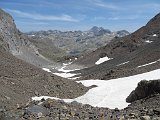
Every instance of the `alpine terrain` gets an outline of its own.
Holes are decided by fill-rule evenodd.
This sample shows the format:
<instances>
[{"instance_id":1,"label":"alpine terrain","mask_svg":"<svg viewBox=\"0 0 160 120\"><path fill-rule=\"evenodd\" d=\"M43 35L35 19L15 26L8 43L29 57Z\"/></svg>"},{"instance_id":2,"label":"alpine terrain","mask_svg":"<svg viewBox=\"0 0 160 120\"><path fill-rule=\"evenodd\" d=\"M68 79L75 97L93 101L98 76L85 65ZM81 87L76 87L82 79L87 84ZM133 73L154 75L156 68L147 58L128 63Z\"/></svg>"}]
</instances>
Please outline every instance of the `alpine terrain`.
<instances>
[{"instance_id":1,"label":"alpine terrain","mask_svg":"<svg viewBox=\"0 0 160 120\"><path fill-rule=\"evenodd\" d=\"M160 13L154 17L144 26L132 33L130 33L125 30L113 32L107 29L95 26L89 30L85 31L65 31L53 30L23 33L17 29L12 16L0 8L0 120L132 120L160 120ZM68 16L65 15L61 17L66 20L77 21ZM38 15L39 19L46 19L39 15ZM22 13L17 11L13 11L20 15ZM58 17L49 17L53 19L58 19ZM26 16L32 16L29 14L23 13Z\"/></svg>"},{"instance_id":2,"label":"alpine terrain","mask_svg":"<svg viewBox=\"0 0 160 120\"><path fill-rule=\"evenodd\" d=\"M128 35L129 33L128 31L124 30L113 32L107 29L100 27L95 26L90 29L91 30L85 31L66 31L64 32L56 30L40 31L36 32L32 32L26 33L28 36L28 37L32 38L33 43L42 42L44 47L48 43L53 46L53 45L65 51L65 56L75 56L86 53L90 52L97 49L98 48L103 46L111 41L114 37L119 38L117 37L122 37ZM43 45L36 44L37 46L41 48L42 46ZM52 58L54 57L48 56L48 58ZM59 53L61 53L60 51Z\"/></svg>"}]
</instances>

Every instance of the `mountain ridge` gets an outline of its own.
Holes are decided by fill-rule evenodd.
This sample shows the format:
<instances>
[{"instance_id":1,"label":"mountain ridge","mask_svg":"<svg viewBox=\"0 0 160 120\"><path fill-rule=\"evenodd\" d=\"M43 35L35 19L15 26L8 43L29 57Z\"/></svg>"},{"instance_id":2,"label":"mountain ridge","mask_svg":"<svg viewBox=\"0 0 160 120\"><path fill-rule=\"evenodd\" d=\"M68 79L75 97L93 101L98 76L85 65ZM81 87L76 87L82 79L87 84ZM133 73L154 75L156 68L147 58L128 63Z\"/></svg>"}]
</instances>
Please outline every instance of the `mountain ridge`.
<instances>
[{"instance_id":1,"label":"mountain ridge","mask_svg":"<svg viewBox=\"0 0 160 120\"><path fill-rule=\"evenodd\" d=\"M102 53L105 55L106 55L111 58L112 58L125 55L130 53L133 52L139 48L149 43L145 42L150 39L154 41L154 37L155 38L157 37L152 35L156 34L158 38L158 36L160 27L159 22L159 14L158 14L150 20L146 25L140 28L131 34L128 35L121 38L117 38L113 39L110 43L100 48L99 48L91 53L86 55L86 60L84 56L83 59L80 59L79 64L86 64L83 62L87 62L87 56L89 59L89 57L93 56L95 57L91 57L95 60L90 64L94 65L95 61L99 59Z\"/></svg>"},{"instance_id":2,"label":"mountain ridge","mask_svg":"<svg viewBox=\"0 0 160 120\"><path fill-rule=\"evenodd\" d=\"M88 83L91 81L81 81L81 83L59 77L53 74L53 66L48 69L47 63L56 67L54 63L50 63L46 58L39 53L38 49L43 50L47 50L39 45L38 47L33 44L33 40L16 29L13 19L4 12L0 10L0 18L4 15L5 19L0 20L0 67L1 65L0 74L0 119L4 120L9 119L15 120L18 119L81 119L122 119L159 119L160 115L160 109L159 111L160 103L159 104L160 94L155 94L153 93L159 91L159 79L155 82L147 82L142 84L143 81L138 84L138 87L128 96L134 100L128 101L132 103L127 107L120 110L117 108L113 109L105 108L100 108L82 104L75 101L66 104L62 99L57 100L56 98L66 98L67 101L71 98L87 96L84 100L88 102L89 98L98 105L95 100L99 99L101 104L106 101L107 93L111 92L110 97L117 94L113 89L124 94L124 87L126 82L124 77L129 76L127 80L132 79L132 84L136 80L140 81L142 77L146 78L150 75L149 79L153 79L160 77L156 74L159 72L160 64L160 19L159 15L155 16L147 25L141 28L134 33L121 38L115 38L105 46L94 51L73 60L76 62L64 63L63 64L62 68L56 70L62 73L65 71L64 68L75 64L83 64L86 68L88 63L88 68L80 70L65 73L65 74L78 73L77 76L79 79L92 79L92 83ZM137 97L137 88L140 93L147 89L146 91L154 90L150 93L146 92L144 96ZM103 83L99 84L100 82L111 82L104 80L109 80L112 79L112 84L105 83L108 85L114 85L106 88ZM117 84L119 79L115 83L113 78L123 78L122 79L121 87ZM105 99L101 98L100 100L97 94L97 88L100 95L105 95ZM46 96L54 96L56 100L49 99L45 100ZM32 97L36 98L40 97L40 101L33 101ZM99 31L104 30L101 28L93 28ZM90 88L94 91L90 95L89 90ZM137 79L133 79L132 75L139 75L133 77ZM82 84L86 83L86 87L85 88ZM44 64L46 68L41 69ZM85 60L80 63L80 59ZM131 83L128 87L133 87ZM151 71L149 75L147 71ZM147 77L144 77L144 72ZM96 92L96 97L93 98ZM114 100L117 104L117 99ZM100 79L102 80L93 80L95 79ZM43 71L46 69L48 72ZM153 86L156 90L152 89ZM50 51L53 51L52 47ZM46 60L45 62L40 60ZM37 63L31 63L33 62L39 62ZM148 86L152 87L148 89ZM105 91L101 90L105 88ZM96 81L97 84L93 83ZM112 102L108 104L112 104Z\"/></svg>"},{"instance_id":3,"label":"mountain ridge","mask_svg":"<svg viewBox=\"0 0 160 120\"><path fill-rule=\"evenodd\" d=\"M130 34L128 31L124 30L115 32L111 32L110 30L95 26L90 29L86 31L62 31L64 32L56 30L41 31L25 33L31 38L36 39L41 39L41 42L43 38L43 42L50 41L52 41L52 44L61 49L65 51L66 51L66 55L74 55L76 56L84 53L88 53L98 48L107 44L115 37L121 37Z\"/></svg>"},{"instance_id":4,"label":"mountain ridge","mask_svg":"<svg viewBox=\"0 0 160 120\"><path fill-rule=\"evenodd\" d=\"M142 73L147 71L157 69L159 66L159 62L156 62L160 57L158 53L159 49L160 29L160 18L158 13L158 16L153 17L147 24L131 34L121 38L117 38L113 39L110 43L103 47L99 48L96 50L88 54L84 55L72 64L82 65L88 67L88 68L81 70L81 75L81 76L85 75L80 79L109 79L116 78L120 75L122 77L133 75L138 73ZM107 61L99 65L95 65L96 61L97 61L101 58L106 57L111 58ZM148 66L138 67L139 66L151 63L154 62L158 66L151 66L153 65Z\"/></svg>"}]
</instances>

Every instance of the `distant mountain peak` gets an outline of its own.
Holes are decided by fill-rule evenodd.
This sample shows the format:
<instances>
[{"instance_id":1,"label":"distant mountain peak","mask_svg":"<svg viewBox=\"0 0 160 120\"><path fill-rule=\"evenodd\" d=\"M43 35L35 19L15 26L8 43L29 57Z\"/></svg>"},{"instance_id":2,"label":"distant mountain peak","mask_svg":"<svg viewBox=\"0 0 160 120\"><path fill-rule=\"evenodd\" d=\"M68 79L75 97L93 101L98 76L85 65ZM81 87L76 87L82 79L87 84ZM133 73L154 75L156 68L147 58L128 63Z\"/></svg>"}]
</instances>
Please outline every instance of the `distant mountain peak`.
<instances>
[{"instance_id":1,"label":"distant mountain peak","mask_svg":"<svg viewBox=\"0 0 160 120\"><path fill-rule=\"evenodd\" d=\"M105 28L101 27L93 26L90 30L91 31L100 31L100 30Z\"/></svg>"},{"instance_id":2,"label":"distant mountain peak","mask_svg":"<svg viewBox=\"0 0 160 120\"><path fill-rule=\"evenodd\" d=\"M93 26L89 31L93 31L91 32L104 30L111 31L109 29L105 29L102 27Z\"/></svg>"},{"instance_id":3,"label":"distant mountain peak","mask_svg":"<svg viewBox=\"0 0 160 120\"><path fill-rule=\"evenodd\" d=\"M92 32L96 35L102 35L106 33L110 33L109 34L113 32L109 31L111 30L105 29L102 27L93 26L89 31L90 32Z\"/></svg>"}]
</instances>

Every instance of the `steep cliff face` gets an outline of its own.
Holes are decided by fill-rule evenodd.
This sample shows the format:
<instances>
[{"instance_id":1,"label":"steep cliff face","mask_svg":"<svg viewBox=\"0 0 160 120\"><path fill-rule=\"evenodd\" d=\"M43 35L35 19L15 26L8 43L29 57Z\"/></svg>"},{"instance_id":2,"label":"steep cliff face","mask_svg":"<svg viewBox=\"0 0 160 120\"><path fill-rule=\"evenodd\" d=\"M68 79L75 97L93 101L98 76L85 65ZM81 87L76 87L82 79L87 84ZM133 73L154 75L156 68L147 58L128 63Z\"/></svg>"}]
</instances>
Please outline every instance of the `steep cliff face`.
<instances>
[{"instance_id":1,"label":"steep cliff face","mask_svg":"<svg viewBox=\"0 0 160 120\"><path fill-rule=\"evenodd\" d=\"M23 34L17 29L13 19L10 15L1 9L0 10L0 46L4 48L5 50L9 51L13 54L18 54L20 52L19 49L22 46L29 44L29 41L27 40L26 39L24 34Z\"/></svg>"},{"instance_id":2,"label":"steep cliff face","mask_svg":"<svg viewBox=\"0 0 160 120\"><path fill-rule=\"evenodd\" d=\"M32 43L30 38L26 35L21 32L17 29L13 19L12 16L7 13L1 9L0 10L0 47L6 51L10 52L11 53L18 58L23 60L29 63L39 67L46 66L50 65L48 64L53 64L53 63L38 52L38 48Z\"/></svg>"}]
</instances>

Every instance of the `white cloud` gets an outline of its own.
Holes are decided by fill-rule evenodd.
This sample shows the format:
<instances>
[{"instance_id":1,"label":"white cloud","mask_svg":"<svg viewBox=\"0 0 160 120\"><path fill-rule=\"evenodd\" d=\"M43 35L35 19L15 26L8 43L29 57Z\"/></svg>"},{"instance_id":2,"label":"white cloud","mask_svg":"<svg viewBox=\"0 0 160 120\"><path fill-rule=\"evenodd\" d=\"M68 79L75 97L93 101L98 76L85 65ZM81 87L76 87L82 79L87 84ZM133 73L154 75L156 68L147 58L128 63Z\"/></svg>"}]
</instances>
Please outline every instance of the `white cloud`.
<instances>
[{"instance_id":1,"label":"white cloud","mask_svg":"<svg viewBox=\"0 0 160 120\"><path fill-rule=\"evenodd\" d=\"M62 21L73 22L77 22L80 20L75 19L71 16L66 14L63 14L59 16L49 15L43 15L35 13L31 13L23 12L18 10L10 9L6 9L6 11L10 12L18 16L18 17L27 18L34 19L35 20L39 20L54 21Z\"/></svg>"},{"instance_id":2,"label":"white cloud","mask_svg":"<svg viewBox=\"0 0 160 120\"><path fill-rule=\"evenodd\" d=\"M31 21L33 22L27 21L22 21L18 20L17 22L17 20L14 22L18 23L22 24L20 23L27 25L47 25L49 23L45 22L35 22Z\"/></svg>"},{"instance_id":3,"label":"white cloud","mask_svg":"<svg viewBox=\"0 0 160 120\"><path fill-rule=\"evenodd\" d=\"M149 8L147 9L153 8L151 9L156 9L160 10L160 4L158 3L149 3L151 4L147 4L141 5L141 8L147 8L145 9ZM136 6L135 5L135 7L136 7Z\"/></svg>"},{"instance_id":4,"label":"white cloud","mask_svg":"<svg viewBox=\"0 0 160 120\"><path fill-rule=\"evenodd\" d=\"M98 6L103 7L110 9L116 9L119 8L113 5L114 4L110 4L98 3L94 3Z\"/></svg>"},{"instance_id":5,"label":"white cloud","mask_svg":"<svg viewBox=\"0 0 160 120\"><path fill-rule=\"evenodd\" d=\"M61 4L56 4L55 2L49 1L39 0L38 2L34 0L32 1L19 1L21 2L7 1L8 2L4 1L0 1L2 3L8 5L21 6L25 7L23 6L27 7L25 6L32 7L30 6L35 7L54 7L58 8L56 7L61 8L64 6Z\"/></svg>"},{"instance_id":6,"label":"white cloud","mask_svg":"<svg viewBox=\"0 0 160 120\"><path fill-rule=\"evenodd\" d=\"M157 11L155 10L160 11L160 3L146 3L142 4L130 4L126 6L125 5L126 10L130 11L128 10L134 10L134 12L139 13L146 13L144 12L149 13L151 11Z\"/></svg>"},{"instance_id":7,"label":"white cloud","mask_svg":"<svg viewBox=\"0 0 160 120\"><path fill-rule=\"evenodd\" d=\"M97 6L109 9L116 10L120 10L123 9L111 3L107 3L102 1L103 0L88 0L88 1Z\"/></svg>"},{"instance_id":8,"label":"white cloud","mask_svg":"<svg viewBox=\"0 0 160 120\"><path fill-rule=\"evenodd\" d=\"M108 18L108 20L120 20L122 18L116 17L112 17Z\"/></svg>"},{"instance_id":9,"label":"white cloud","mask_svg":"<svg viewBox=\"0 0 160 120\"><path fill-rule=\"evenodd\" d=\"M141 18L145 19L146 18L141 15L129 15L131 16L119 17L121 16L111 17L107 19L109 20L133 20Z\"/></svg>"},{"instance_id":10,"label":"white cloud","mask_svg":"<svg viewBox=\"0 0 160 120\"><path fill-rule=\"evenodd\" d=\"M96 21L97 20L106 20L106 17L98 16L99 17L95 17L92 19Z\"/></svg>"}]
</instances>

